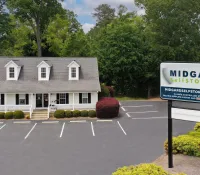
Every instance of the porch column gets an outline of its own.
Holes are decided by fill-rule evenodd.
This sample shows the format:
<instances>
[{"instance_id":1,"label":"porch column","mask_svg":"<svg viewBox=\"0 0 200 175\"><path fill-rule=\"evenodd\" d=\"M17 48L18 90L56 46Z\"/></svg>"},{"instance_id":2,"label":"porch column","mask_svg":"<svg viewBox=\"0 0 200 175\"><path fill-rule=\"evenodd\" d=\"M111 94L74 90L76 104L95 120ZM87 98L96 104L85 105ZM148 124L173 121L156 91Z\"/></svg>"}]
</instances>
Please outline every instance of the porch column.
<instances>
[{"instance_id":1,"label":"porch column","mask_svg":"<svg viewBox=\"0 0 200 175\"><path fill-rule=\"evenodd\" d=\"M51 102L51 93L49 93L49 100L48 98L49 101L48 106L50 106Z\"/></svg>"},{"instance_id":2,"label":"porch column","mask_svg":"<svg viewBox=\"0 0 200 175\"><path fill-rule=\"evenodd\" d=\"M74 100L75 102L74 97L74 92L73 95L73 112L74 110Z\"/></svg>"},{"instance_id":3,"label":"porch column","mask_svg":"<svg viewBox=\"0 0 200 175\"><path fill-rule=\"evenodd\" d=\"M6 113L7 111L7 93L5 93L4 96L4 109Z\"/></svg>"}]
</instances>

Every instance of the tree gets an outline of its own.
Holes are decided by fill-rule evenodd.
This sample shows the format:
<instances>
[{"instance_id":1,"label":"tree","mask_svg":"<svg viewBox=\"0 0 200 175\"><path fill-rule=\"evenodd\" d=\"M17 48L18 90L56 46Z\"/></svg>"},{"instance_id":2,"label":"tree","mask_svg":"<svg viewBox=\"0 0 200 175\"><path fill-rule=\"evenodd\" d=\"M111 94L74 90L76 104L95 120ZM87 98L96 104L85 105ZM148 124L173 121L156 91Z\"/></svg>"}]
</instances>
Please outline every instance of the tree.
<instances>
[{"instance_id":1,"label":"tree","mask_svg":"<svg viewBox=\"0 0 200 175\"><path fill-rule=\"evenodd\" d=\"M32 52L30 51L34 52L33 46L33 42L30 37L33 34L32 31L26 24L22 23L18 20L12 15L10 15L10 21L9 26L11 27L9 31L9 32L6 33L6 38L2 41L2 45L0 55L5 56L24 56L27 54L26 51L25 47L30 46L29 50L29 54Z\"/></svg>"},{"instance_id":2,"label":"tree","mask_svg":"<svg viewBox=\"0 0 200 175\"><path fill-rule=\"evenodd\" d=\"M49 47L49 51L50 51L56 55L54 56L88 56L89 52L89 47L87 39L82 29L81 30L81 25L67 16L63 16L57 15L56 16L50 23L45 34L46 43L47 43Z\"/></svg>"},{"instance_id":3,"label":"tree","mask_svg":"<svg viewBox=\"0 0 200 175\"><path fill-rule=\"evenodd\" d=\"M96 54L99 60L100 75L100 79L108 85L114 85L117 92L126 95L139 96L141 91L143 96L147 96L146 95L143 90L147 90L145 83L147 84L147 74L150 70L146 67L150 67L150 62L148 56L150 52L150 44L146 33L146 28L145 23L142 18L136 16L130 19L129 15L123 16L123 20L120 18L115 19L113 22L103 29L101 31L98 38L98 43L94 46L96 46ZM144 66L145 62L146 66Z\"/></svg>"},{"instance_id":4,"label":"tree","mask_svg":"<svg viewBox=\"0 0 200 175\"><path fill-rule=\"evenodd\" d=\"M200 17L199 19L200 11L200 1L193 0L189 1L185 0L180 1L178 0L136 0L138 6L144 7L146 14L144 17L147 22L151 25L152 30L155 34L155 44L156 49L157 57L159 57L161 61L169 60L180 61L185 61L189 60L191 61L195 61L199 60L200 52L200 32L199 34L200 26Z\"/></svg>"},{"instance_id":5,"label":"tree","mask_svg":"<svg viewBox=\"0 0 200 175\"><path fill-rule=\"evenodd\" d=\"M34 32L35 36L36 36L37 44L38 56L42 56L41 40L42 36L41 36L44 32L49 23L51 18L55 16L57 14L64 14L64 10L61 5L57 0L7 0L7 6L11 12L12 13L23 22L28 22Z\"/></svg>"},{"instance_id":6,"label":"tree","mask_svg":"<svg viewBox=\"0 0 200 175\"><path fill-rule=\"evenodd\" d=\"M126 13L128 9L123 5L121 3L118 7L118 16L120 17Z\"/></svg>"},{"instance_id":7,"label":"tree","mask_svg":"<svg viewBox=\"0 0 200 175\"><path fill-rule=\"evenodd\" d=\"M93 17L96 18L97 22L97 26L105 26L111 22L115 17L115 8L111 8L111 6L107 4L103 4L99 5L97 8L93 9L96 11L93 13Z\"/></svg>"}]
</instances>

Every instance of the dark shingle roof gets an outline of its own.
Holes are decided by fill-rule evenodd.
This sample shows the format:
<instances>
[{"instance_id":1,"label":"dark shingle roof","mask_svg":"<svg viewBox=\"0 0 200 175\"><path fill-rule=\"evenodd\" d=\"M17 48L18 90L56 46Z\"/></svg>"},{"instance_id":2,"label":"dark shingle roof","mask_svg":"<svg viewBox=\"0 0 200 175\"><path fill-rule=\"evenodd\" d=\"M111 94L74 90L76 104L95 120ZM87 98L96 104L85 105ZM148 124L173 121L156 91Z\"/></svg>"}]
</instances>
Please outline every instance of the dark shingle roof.
<instances>
[{"instance_id":1,"label":"dark shingle roof","mask_svg":"<svg viewBox=\"0 0 200 175\"><path fill-rule=\"evenodd\" d=\"M40 93L51 92L81 92L100 91L99 75L98 70L98 64L96 58L64 58L58 57L60 58L44 57L0 57L0 92L3 93L17 93L15 92L21 93L25 92L29 93L34 92ZM6 68L4 67L10 60L14 60L17 64L22 66L18 81L6 81ZM41 63L43 61L51 65L50 80L48 81L38 81L38 70L37 65ZM81 66L80 70L79 79L78 81L68 80L69 76L69 71L67 66L74 60Z\"/></svg>"}]
</instances>

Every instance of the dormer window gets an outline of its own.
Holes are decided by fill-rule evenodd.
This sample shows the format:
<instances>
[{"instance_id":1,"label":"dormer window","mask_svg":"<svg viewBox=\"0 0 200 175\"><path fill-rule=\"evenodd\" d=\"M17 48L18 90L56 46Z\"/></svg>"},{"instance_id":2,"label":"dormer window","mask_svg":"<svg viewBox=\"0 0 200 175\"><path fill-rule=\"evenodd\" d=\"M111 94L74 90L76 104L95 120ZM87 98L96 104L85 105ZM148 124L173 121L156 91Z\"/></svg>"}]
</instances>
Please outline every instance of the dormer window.
<instances>
[{"instance_id":1,"label":"dormer window","mask_svg":"<svg viewBox=\"0 0 200 175\"><path fill-rule=\"evenodd\" d=\"M15 76L14 67L10 67L9 70L9 78L12 78L10 79L15 78Z\"/></svg>"},{"instance_id":2,"label":"dormer window","mask_svg":"<svg viewBox=\"0 0 200 175\"><path fill-rule=\"evenodd\" d=\"M6 68L6 76L7 78L5 79L10 80L18 80L20 73L22 65L20 64L19 60L13 60L9 61L4 67Z\"/></svg>"},{"instance_id":3,"label":"dormer window","mask_svg":"<svg viewBox=\"0 0 200 175\"><path fill-rule=\"evenodd\" d=\"M49 62L45 60L46 61L42 61L38 66L37 64L38 70L38 81L49 81L50 77L51 66L52 66Z\"/></svg>"},{"instance_id":4,"label":"dormer window","mask_svg":"<svg viewBox=\"0 0 200 175\"><path fill-rule=\"evenodd\" d=\"M46 68L42 67L41 70L41 78L46 78Z\"/></svg>"},{"instance_id":5,"label":"dormer window","mask_svg":"<svg viewBox=\"0 0 200 175\"><path fill-rule=\"evenodd\" d=\"M73 61L68 65L69 71L69 80L79 80L79 72L80 66L75 60Z\"/></svg>"},{"instance_id":6,"label":"dormer window","mask_svg":"<svg viewBox=\"0 0 200 175\"><path fill-rule=\"evenodd\" d=\"M76 69L77 68L73 67L71 69L71 76L72 78L76 78Z\"/></svg>"}]
</instances>

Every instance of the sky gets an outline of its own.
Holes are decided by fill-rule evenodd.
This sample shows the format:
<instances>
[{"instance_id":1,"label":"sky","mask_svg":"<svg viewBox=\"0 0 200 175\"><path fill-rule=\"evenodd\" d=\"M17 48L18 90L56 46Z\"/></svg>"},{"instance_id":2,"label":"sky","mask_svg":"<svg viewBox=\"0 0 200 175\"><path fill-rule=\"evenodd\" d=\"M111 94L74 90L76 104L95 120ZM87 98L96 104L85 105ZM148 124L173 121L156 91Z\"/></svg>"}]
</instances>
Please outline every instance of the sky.
<instances>
[{"instance_id":1,"label":"sky","mask_svg":"<svg viewBox=\"0 0 200 175\"><path fill-rule=\"evenodd\" d=\"M134 0L64 0L64 2L62 2L62 6L67 9L69 9L75 12L78 16L78 20L82 25L84 32L86 33L93 27L94 27L96 21L95 20L92 16L92 14L97 6L104 3L109 4L112 8L117 7L121 4L125 5L128 9L128 11L132 11L134 10L139 12L137 13L143 13L139 11L138 10L134 4Z\"/></svg>"}]
</instances>

